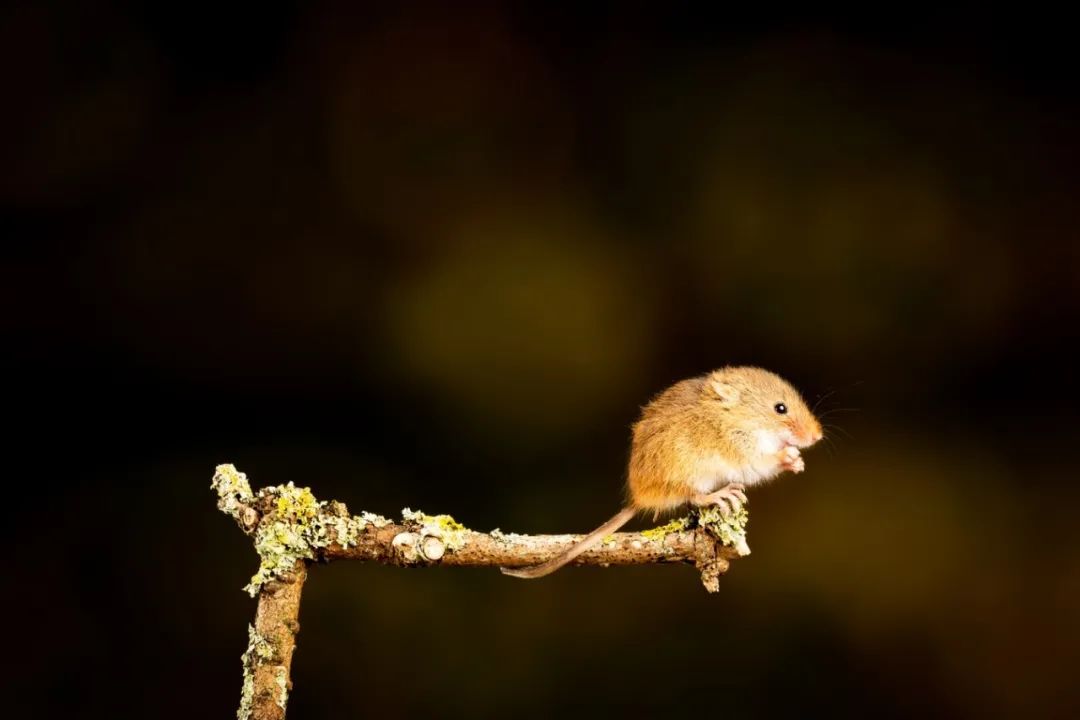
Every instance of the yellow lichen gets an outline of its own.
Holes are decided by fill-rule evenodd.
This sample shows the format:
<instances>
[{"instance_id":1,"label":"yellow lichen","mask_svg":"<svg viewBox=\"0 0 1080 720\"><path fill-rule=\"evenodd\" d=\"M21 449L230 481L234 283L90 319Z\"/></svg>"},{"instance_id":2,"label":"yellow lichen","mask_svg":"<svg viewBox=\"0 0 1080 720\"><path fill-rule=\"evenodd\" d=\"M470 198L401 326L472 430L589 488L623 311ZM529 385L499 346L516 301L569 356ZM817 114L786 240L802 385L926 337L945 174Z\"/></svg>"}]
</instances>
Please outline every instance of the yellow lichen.
<instances>
[{"instance_id":1,"label":"yellow lichen","mask_svg":"<svg viewBox=\"0 0 1080 720\"><path fill-rule=\"evenodd\" d=\"M219 496L219 508L242 523L259 524L254 530L256 549L260 556L260 566L245 589L253 598L264 584L292 570L298 561L314 559L317 552L335 542L346 548L359 544L360 534L369 526L384 527L392 523L382 516L366 512L351 517L343 503L318 501L308 487L295 487L293 482L274 487L264 488L254 495L246 477L231 465L219 465L211 484ZM441 527L451 534L457 528L442 521ZM265 514L260 520L255 508L261 508Z\"/></svg>"},{"instance_id":2,"label":"yellow lichen","mask_svg":"<svg viewBox=\"0 0 1080 720\"><path fill-rule=\"evenodd\" d=\"M668 534L684 530L690 525L690 520L687 516L670 521L664 525L649 529L641 532L642 536L649 540L660 540L667 536Z\"/></svg>"},{"instance_id":3,"label":"yellow lichen","mask_svg":"<svg viewBox=\"0 0 1080 720\"><path fill-rule=\"evenodd\" d=\"M259 498L272 498L272 511L262 519L255 533L255 547L260 557L260 566L245 589L254 598L265 583L291 571L298 561L314 559L317 550L325 548L335 541L346 547L357 542L360 533L369 521L363 517L341 517L336 513L348 511L339 503L319 502L308 487L299 488L290 482L285 485L265 488L259 491Z\"/></svg>"}]
</instances>

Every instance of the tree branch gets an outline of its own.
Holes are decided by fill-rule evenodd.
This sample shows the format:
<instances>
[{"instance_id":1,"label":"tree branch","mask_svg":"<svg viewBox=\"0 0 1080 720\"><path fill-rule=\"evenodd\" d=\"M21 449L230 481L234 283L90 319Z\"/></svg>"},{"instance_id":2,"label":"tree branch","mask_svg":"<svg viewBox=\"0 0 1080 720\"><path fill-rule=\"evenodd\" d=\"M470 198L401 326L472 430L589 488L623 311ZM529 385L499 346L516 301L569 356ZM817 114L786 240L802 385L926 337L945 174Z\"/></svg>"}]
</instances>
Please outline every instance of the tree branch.
<instances>
[{"instance_id":1,"label":"tree branch","mask_svg":"<svg viewBox=\"0 0 1080 720\"><path fill-rule=\"evenodd\" d=\"M546 561L576 543L583 535L520 535L494 530L486 534L467 529L448 515L431 515L404 509L400 523L371 513L350 514L343 503L317 500L308 488L298 488L291 484L265 488L253 493L245 475L230 465L218 466L211 486L218 492L218 508L233 517L244 532L253 537L261 563L246 590L258 600L255 625L249 628L249 645L243 656L244 682L238 720L278 720L283 718L291 685L290 667L297 634L300 596L309 563L344 559L365 560L400 566L527 566ZM640 533L616 532L572 562L576 565L626 565L660 563L688 563L698 568L706 591L716 592L730 559L750 554L745 538L746 510L725 518L716 508L706 508L689 516Z\"/></svg>"}]
</instances>

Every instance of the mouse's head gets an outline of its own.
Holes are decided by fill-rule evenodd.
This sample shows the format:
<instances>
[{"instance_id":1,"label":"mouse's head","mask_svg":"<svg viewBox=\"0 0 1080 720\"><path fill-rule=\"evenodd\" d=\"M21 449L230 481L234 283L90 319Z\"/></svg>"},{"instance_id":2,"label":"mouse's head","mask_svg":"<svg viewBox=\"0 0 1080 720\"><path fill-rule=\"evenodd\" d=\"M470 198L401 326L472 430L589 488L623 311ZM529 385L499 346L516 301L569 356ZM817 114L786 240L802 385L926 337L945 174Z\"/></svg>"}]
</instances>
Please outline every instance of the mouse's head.
<instances>
[{"instance_id":1,"label":"mouse's head","mask_svg":"<svg viewBox=\"0 0 1080 720\"><path fill-rule=\"evenodd\" d=\"M822 426L798 391L782 378L774 373L757 367L725 367L709 374L706 379L705 390L708 401L713 403L733 421L746 426L756 436L760 449L766 452L775 452L787 446L808 448L823 438Z\"/></svg>"}]
</instances>

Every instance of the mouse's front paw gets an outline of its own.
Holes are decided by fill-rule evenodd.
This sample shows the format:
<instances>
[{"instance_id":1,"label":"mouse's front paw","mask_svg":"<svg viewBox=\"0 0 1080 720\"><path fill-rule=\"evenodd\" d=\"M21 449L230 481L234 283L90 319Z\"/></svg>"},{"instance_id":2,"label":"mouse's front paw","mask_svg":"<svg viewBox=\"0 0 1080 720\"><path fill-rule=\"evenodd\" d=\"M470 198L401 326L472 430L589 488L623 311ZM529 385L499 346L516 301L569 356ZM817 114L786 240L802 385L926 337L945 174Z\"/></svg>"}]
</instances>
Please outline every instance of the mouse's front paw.
<instances>
[{"instance_id":1,"label":"mouse's front paw","mask_svg":"<svg viewBox=\"0 0 1080 720\"><path fill-rule=\"evenodd\" d=\"M787 446L779 454L780 465L783 469L791 471L795 473L800 473L805 470L805 463L798 448L793 446Z\"/></svg>"}]
</instances>

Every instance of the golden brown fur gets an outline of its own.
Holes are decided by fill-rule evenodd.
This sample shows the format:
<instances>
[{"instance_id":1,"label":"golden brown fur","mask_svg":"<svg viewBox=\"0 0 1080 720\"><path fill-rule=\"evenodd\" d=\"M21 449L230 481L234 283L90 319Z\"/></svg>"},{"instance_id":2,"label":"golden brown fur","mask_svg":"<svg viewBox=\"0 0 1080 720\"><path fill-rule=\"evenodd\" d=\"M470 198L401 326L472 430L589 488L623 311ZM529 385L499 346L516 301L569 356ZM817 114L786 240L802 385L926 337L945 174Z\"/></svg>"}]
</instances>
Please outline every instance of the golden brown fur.
<instances>
[{"instance_id":1,"label":"golden brown fur","mask_svg":"<svg viewBox=\"0 0 1080 720\"><path fill-rule=\"evenodd\" d=\"M757 367L726 367L708 374L678 382L655 397L643 410L640 418L633 427L627 486L629 503L641 510L652 510L654 514L686 505L693 493L692 481L701 471L703 460L711 456L723 458L715 464L729 463L732 473L744 468L760 468L765 472L744 474L740 479L726 478L729 482L754 483L766 477L754 478L755 474L768 475L768 465L759 459L757 431L790 432L805 445L812 444L811 439L821 434L821 428L799 393L788 383L773 373ZM789 407L786 415L778 415L773 408L778 401ZM717 385L724 386L725 398L717 394Z\"/></svg>"},{"instance_id":2,"label":"golden brown fur","mask_svg":"<svg viewBox=\"0 0 1080 720\"><path fill-rule=\"evenodd\" d=\"M743 487L770 479L784 471L802 472L805 464L798 449L810 447L822 438L822 427L800 395L790 384L772 372L756 367L725 367L707 374L678 382L656 396L643 408L639 420L633 425L627 482L627 499L624 510L563 554L539 566L502 572L519 577L540 577L558 569L628 521L636 512L651 511L654 517L687 504L736 506L744 500Z\"/></svg>"}]
</instances>

